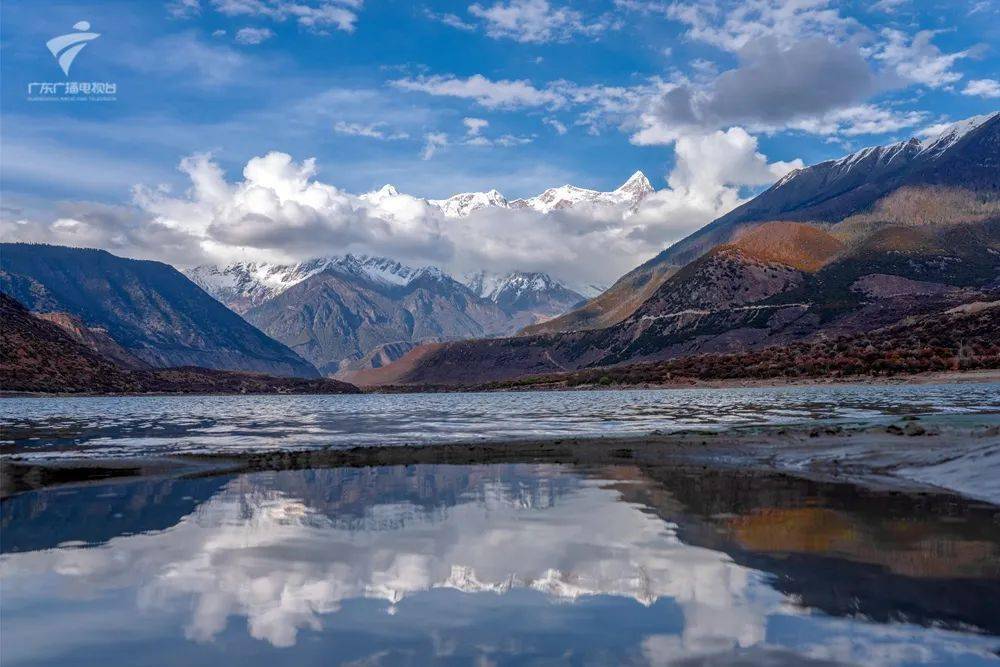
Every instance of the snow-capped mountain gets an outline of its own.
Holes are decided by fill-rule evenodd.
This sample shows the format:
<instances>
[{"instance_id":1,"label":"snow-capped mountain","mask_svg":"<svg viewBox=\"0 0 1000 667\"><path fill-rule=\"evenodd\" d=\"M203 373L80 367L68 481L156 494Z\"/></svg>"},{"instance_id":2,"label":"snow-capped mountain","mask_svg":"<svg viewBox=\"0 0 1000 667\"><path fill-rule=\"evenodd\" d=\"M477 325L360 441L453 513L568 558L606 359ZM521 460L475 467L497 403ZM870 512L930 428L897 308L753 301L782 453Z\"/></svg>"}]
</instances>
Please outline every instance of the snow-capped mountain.
<instances>
[{"instance_id":1,"label":"snow-capped mountain","mask_svg":"<svg viewBox=\"0 0 1000 667\"><path fill-rule=\"evenodd\" d=\"M581 205L598 205L621 206L632 209L655 190L643 172L637 171L621 186L609 193L566 185L548 189L537 196L510 201L495 189L484 192L470 192L457 194L445 199L425 200L428 204L441 210L446 217L461 218L484 208L513 209L530 209L544 214L556 210L566 209ZM367 202L377 205L399 194L393 186L385 185L380 190L360 196Z\"/></svg>"},{"instance_id":2,"label":"snow-capped mountain","mask_svg":"<svg viewBox=\"0 0 1000 667\"><path fill-rule=\"evenodd\" d=\"M525 199L517 199L510 203L510 208L528 208L543 213L575 207L582 204L623 206L634 208L648 195L655 191L643 172L637 171L624 183L612 192L603 192L567 185L548 189L539 195Z\"/></svg>"},{"instance_id":3,"label":"snow-capped mountain","mask_svg":"<svg viewBox=\"0 0 1000 667\"><path fill-rule=\"evenodd\" d=\"M870 207L879 199L902 186L933 186L960 187L967 190L996 190L999 184L995 143L989 143L1000 125L1000 111L969 118L943 127L937 133L923 139L914 138L885 145L867 147L840 158L826 161L792 171L764 192L671 246L644 266L644 270L657 265L683 266L716 245L731 239L737 230L750 223L778 220L836 222Z\"/></svg>"},{"instance_id":4,"label":"snow-capped mountain","mask_svg":"<svg viewBox=\"0 0 1000 667\"><path fill-rule=\"evenodd\" d=\"M586 298L544 272L513 272L502 274L479 271L463 275L462 282L477 295L496 304L513 317L517 317L523 320L525 325L549 319L565 312Z\"/></svg>"},{"instance_id":5,"label":"snow-capped mountain","mask_svg":"<svg viewBox=\"0 0 1000 667\"><path fill-rule=\"evenodd\" d=\"M358 256L349 254L339 257L319 258L299 263L286 264L257 262L238 262L221 267L216 265L203 265L185 271L186 275L208 293L234 310L242 314L282 293L291 287L321 272L329 270L385 285L404 286L421 277L439 278L444 275L440 269L430 266L414 268L388 258L362 255Z\"/></svg>"},{"instance_id":6,"label":"snow-capped mountain","mask_svg":"<svg viewBox=\"0 0 1000 667\"><path fill-rule=\"evenodd\" d=\"M456 194L446 199L436 200L428 200L428 203L440 209L447 217L464 217L477 210L484 208L510 208L508 201L502 194L494 189L484 192L476 192Z\"/></svg>"}]
</instances>

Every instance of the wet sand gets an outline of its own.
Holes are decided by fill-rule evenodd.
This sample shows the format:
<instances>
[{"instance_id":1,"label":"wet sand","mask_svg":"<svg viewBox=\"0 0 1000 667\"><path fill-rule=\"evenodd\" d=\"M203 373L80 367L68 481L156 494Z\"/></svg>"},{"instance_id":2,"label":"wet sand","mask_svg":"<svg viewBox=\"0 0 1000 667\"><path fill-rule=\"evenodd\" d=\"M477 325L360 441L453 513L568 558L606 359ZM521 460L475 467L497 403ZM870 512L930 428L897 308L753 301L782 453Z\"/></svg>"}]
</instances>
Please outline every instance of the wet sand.
<instances>
[{"instance_id":1,"label":"wet sand","mask_svg":"<svg viewBox=\"0 0 1000 667\"><path fill-rule=\"evenodd\" d=\"M870 486L933 491L948 491L1000 505L1000 414L968 414L915 417L854 424L831 424L761 427L737 427L726 431L690 430L630 437L576 437L556 439L419 445L405 445L170 456L158 458L60 459L41 462L12 456L5 457L0 474L0 495L5 497L27 490L56 485L81 484L147 476L198 476L274 470L440 464L534 463L676 465L734 469L748 472L777 471L810 478L847 480Z\"/></svg>"}]
</instances>

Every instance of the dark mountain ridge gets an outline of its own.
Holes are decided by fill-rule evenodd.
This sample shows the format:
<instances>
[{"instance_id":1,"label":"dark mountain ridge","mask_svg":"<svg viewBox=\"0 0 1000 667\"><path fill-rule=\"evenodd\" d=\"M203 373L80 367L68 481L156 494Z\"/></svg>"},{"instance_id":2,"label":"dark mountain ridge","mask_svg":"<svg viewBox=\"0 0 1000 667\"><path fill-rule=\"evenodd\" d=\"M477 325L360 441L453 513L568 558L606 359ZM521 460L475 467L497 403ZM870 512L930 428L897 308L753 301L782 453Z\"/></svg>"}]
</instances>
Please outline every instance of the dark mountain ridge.
<instances>
[{"instance_id":1,"label":"dark mountain ridge","mask_svg":"<svg viewBox=\"0 0 1000 667\"><path fill-rule=\"evenodd\" d=\"M316 369L282 344L271 339L214 299L171 266L158 262L120 258L105 251L23 243L0 243L0 290L18 300L31 310L41 312L65 312L79 318L87 327L98 327L131 354L155 367L196 366L219 369L260 372L289 376L317 377Z\"/></svg>"},{"instance_id":2,"label":"dark mountain ridge","mask_svg":"<svg viewBox=\"0 0 1000 667\"><path fill-rule=\"evenodd\" d=\"M102 393L125 394L148 393L357 393L357 387L335 380L280 377L192 367L158 369L138 368L118 363L88 346L89 338L79 338L58 324L34 315L12 297L0 292L0 376L0 391L55 393Z\"/></svg>"}]
</instances>

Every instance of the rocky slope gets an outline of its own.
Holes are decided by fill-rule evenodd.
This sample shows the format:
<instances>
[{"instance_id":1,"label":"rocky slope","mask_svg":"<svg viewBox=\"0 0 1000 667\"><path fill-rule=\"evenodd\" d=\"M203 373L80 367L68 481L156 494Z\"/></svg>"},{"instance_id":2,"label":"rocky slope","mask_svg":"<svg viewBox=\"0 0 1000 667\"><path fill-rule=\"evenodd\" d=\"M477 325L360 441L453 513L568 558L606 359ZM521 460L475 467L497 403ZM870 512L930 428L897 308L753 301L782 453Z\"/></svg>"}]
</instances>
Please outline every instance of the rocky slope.
<instances>
[{"instance_id":1,"label":"rocky slope","mask_svg":"<svg viewBox=\"0 0 1000 667\"><path fill-rule=\"evenodd\" d=\"M339 270L327 269L308 278L245 313L245 317L267 334L284 343L313 363L326 375L341 371L341 365L354 366L377 348L389 344L406 344L432 340L449 340L486 336L509 331L509 316L494 303L479 297L465 286L437 270L429 268L408 273L405 279L391 281L346 274Z\"/></svg>"},{"instance_id":2,"label":"rocky slope","mask_svg":"<svg viewBox=\"0 0 1000 667\"><path fill-rule=\"evenodd\" d=\"M194 282L270 335L287 344L327 373L371 367L394 361L393 352L419 342L510 334L530 324L554 317L583 301L585 297L544 273L513 272L501 275L482 271L465 276L461 283L435 267L413 268L388 258L346 255L292 264L240 262L223 267L199 266L186 272ZM395 346L378 352L385 345Z\"/></svg>"},{"instance_id":3,"label":"rocky slope","mask_svg":"<svg viewBox=\"0 0 1000 667\"><path fill-rule=\"evenodd\" d=\"M1000 112L971 118L954 124L936 136L921 141L916 138L885 146L868 147L837 160L831 160L792 172L761 194L675 244L621 278L603 294L577 309L525 332L531 334L602 328L624 320L661 284L680 268L719 244L731 241L745 228L771 221L806 221L835 223L867 211L896 190L935 186L981 193L1000 192Z\"/></svg>"},{"instance_id":4,"label":"rocky slope","mask_svg":"<svg viewBox=\"0 0 1000 667\"><path fill-rule=\"evenodd\" d=\"M464 276L462 282L477 295L499 306L511 319L507 332L518 330L524 326L549 319L564 313L585 300L584 296L547 274L540 272L514 272L499 274L480 271Z\"/></svg>"},{"instance_id":5,"label":"rocky slope","mask_svg":"<svg viewBox=\"0 0 1000 667\"><path fill-rule=\"evenodd\" d=\"M630 316L616 325L600 329L438 345L426 351L415 350L377 374L381 382L420 384L476 384L524 376L710 353L733 353L824 337L847 336L897 323L910 317L975 301L991 301L1000 283L1000 216L983 220L900 225L887 221L863 225L864 235L837 239L838 224L825 229L800 223L770 223L746 233L731 243L720 245L665 280Z\"/></svg>"},{"instance_id":6,"label":"rocky slope","mask_svg":"<svg viewBox=\"0 0 1000 667\"><path fill-rule=\"evenodd\" d=\"M357 393L357 387L333 380L289 378L189 367L158 369L138 369L121 365L99 353L85 343L90 340L85 334L74 335L53 321L32 315L21 303L0 292L0 318L3 322L0 332L0 391L65 393Z\"/></svg>"},{"instance_id":7,"label":"rocky slope","mask_svg":"<svg viewBox=\"0 0 1000 667\"><path fill-rule=\"evenodd\" d=\"M104 251L53 246L14 243L0 245L0 290L37 312L63 312L77 318L88 328L98 327L130 354L153 366L161 367L194 365L209 368L270 373L275 375L316 377L316 369L282 344L268 337L214 299L172 267L161 263L120 258Z\"/></svg>"}]
</instances>

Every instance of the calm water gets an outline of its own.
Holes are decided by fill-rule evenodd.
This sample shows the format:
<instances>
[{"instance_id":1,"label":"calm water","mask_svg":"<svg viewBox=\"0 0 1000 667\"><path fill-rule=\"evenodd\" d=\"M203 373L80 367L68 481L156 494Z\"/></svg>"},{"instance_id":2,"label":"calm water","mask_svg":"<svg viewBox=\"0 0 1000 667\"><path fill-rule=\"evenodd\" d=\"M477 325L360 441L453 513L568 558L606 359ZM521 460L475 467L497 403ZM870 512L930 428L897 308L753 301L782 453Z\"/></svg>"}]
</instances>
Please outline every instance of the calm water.
<instances>
[{"instance_id":1,"label":"calm water","mask_svg":"<svg viewBox=\"0 0 1000 667\"><path fill-rule=\"evenodd\" d=\"M995 665L1000 642L1000 528L996 507L948 496L893 494L773 475L618 466L586 468L546 465L493 465L295 471L189 479L154 479L25 493L2 501L0 661L4 665L60 665L554 664Z\"/></svg>"},{"instance_id":2,"label":"calm water","mask_svg":"<svg viewBox=\"0 0 1000 667\"><path fill-rule=\"evenodd\" d=\"M715 429L736 425L792 423L818 419L860 421L892 415L950 412L1000 412L1000 384L954 384L913 386L856 386L738 389L663 390L332 396L53 398L0 399L0 452L45 457L93 455L120 456L157 453L421 443L577 435L632 434L697 427Z\"/></svg>"}]
</instances>

